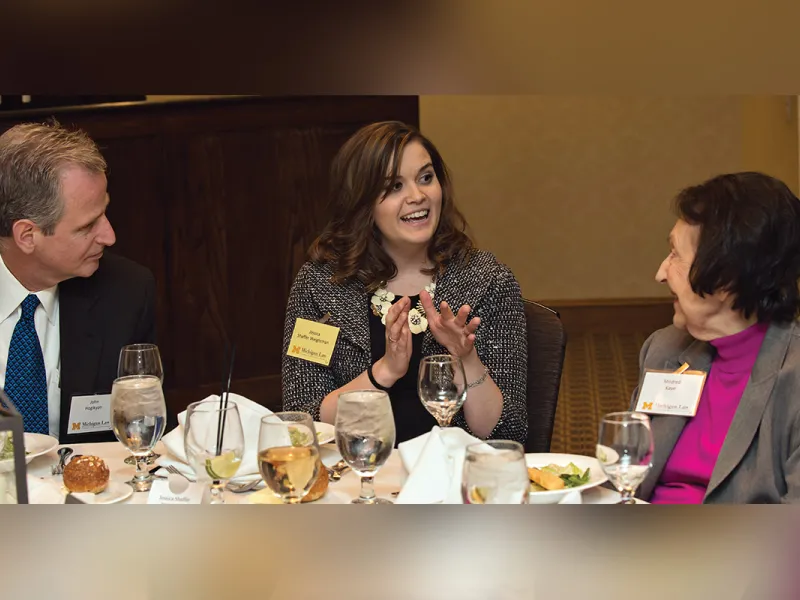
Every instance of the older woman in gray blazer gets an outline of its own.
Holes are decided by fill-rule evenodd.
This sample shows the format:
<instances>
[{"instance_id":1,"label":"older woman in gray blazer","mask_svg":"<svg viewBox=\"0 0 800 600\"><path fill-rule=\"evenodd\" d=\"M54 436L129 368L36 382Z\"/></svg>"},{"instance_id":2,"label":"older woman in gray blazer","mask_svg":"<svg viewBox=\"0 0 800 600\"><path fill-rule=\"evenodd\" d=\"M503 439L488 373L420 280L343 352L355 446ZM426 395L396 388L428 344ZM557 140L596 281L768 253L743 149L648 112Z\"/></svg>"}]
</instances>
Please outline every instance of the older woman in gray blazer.
<instances>
[{"instance_id":1,"label":"older woman in gray blazer","mask_svg":"<svg viewBox=\"0 0 800 600\"><path fill-rule=\"evenodd\" d=\"M670 252L657 271L657 280L667 285L674 297L673 325L652 334L641 349L639 389L646 370L673 370L688 362L691 369L707 372L696 415L691 418L667 415L651 415L654 444L653 467L636 495L653 503L800 503L800 329L796 320L800 311L800 200L780 181L759 173L746 172L720 176L682 191L674 201L678 219L669 236Z\"/></svg>"}]
</instances>

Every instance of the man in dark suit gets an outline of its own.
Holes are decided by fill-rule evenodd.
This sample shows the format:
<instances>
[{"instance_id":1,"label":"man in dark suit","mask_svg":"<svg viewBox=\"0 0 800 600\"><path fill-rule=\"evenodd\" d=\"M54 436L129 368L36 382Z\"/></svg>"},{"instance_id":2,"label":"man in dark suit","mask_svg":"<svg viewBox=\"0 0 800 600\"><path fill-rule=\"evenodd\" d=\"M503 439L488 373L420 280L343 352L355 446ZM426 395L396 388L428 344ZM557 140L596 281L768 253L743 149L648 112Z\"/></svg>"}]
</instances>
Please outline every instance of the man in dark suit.
<instances>
[{"instance_id":1,"label":"man in dark suit","mask_svg":"<svg viewBox=\"0 0 800 600\"><path fill-rule=\"evenodd\" d=\"M22 415L25 431L55 434L63 444L115 440L108 418L109 394L117 372L119 352L124 344L155 342L154 310L155 282L149 270L126 259L104 252L117 240L105 213L109 200L107 192L106 163L93 141L83 132L67 130L57 124L21 124L0 135L0 375L4 389Z\"/></svg>"}]
</instances>

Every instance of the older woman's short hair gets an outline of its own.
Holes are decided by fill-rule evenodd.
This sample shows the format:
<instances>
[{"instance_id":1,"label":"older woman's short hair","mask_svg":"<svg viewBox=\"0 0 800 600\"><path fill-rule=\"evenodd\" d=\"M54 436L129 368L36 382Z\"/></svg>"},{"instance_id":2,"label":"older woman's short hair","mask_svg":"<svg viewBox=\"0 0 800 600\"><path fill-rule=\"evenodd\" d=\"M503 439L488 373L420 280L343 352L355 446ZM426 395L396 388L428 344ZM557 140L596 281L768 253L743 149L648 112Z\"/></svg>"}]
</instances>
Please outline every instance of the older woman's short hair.
<instances>
[{"instance_id":1,"label":"older woman's short hair","mask_svg":"<svg viewBox=\"0 0 800 600\"><path fill-rule=\"evenodd\" d=\"M697 251L689 276L693 291L700 296L726 290L734 296L733 309L741 311L748 318L755 313L759 321L787 322L795 319L800 311L798 284L800 277L800 201L783 182L773 177L758 172L742 172L716 176L702 184L686 188L674 199L677 217L700 228Z\"/></svg>"}]
</instances>

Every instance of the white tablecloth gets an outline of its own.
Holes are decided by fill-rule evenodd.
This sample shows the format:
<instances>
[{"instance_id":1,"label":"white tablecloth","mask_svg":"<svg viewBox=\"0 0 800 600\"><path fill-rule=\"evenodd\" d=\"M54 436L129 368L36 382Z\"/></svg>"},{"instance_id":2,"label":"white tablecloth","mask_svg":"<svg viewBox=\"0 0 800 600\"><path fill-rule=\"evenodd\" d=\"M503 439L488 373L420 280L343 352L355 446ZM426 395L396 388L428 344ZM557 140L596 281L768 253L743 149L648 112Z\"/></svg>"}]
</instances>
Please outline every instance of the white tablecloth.
<instances>
[{"instance_id":1,"label":"white tablecloth","mask_svg":"<svg viewBox=\"0 0 800 600\"><path fill-rule=\"evenodd\" d=\"M116 442L90 444L70 444L75 454L94 455L104 459L110 471L112 480L123 482L129 481L134 475L135 467L123 462L130 454L122 445ZM376 495L392 500L392 493L400 490L406 478L407 474L401 462L399 453L395 450L375 478L374 482ZM346 504L359 495L360 487L360 479L349 469L338 482L330 482L326 496L314 503L331 504ZM57 448L50 453L33 459L28 465L28 476L54 479L60 482L61 476L51 476L51 467L58 462ZM582 499L583 504L611 504L619 501L619 493L599 487L583 492ZM327 466L336 463L341 457L334 444L326 444L321 447L323 461ZM246 503L249 493L237 494L226 491L226 503ZM135 493L124 503L147 504L148 493ZM159 442L154 451L164 455L165 447ZM165 473L162 469L155 473Z\"/></svg>"}]
</instances>

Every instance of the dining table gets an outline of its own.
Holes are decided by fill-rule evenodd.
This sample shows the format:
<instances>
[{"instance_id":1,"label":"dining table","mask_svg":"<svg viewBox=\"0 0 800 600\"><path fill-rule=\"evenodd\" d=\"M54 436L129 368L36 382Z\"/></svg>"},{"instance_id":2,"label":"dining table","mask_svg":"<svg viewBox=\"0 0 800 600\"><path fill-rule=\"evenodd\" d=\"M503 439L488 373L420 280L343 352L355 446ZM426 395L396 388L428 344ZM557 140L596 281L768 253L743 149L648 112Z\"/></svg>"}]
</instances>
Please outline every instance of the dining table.
<instances>
[{"instance_id":1,"label":"dining table","mask_svg":"<svg viewBox=\"0 0 800 600\"><path fill-rule=\"evenodd\" d=\"M135 467L125 462L131 453L119 442L100 443L69 444L75 455L93 455L103 459L110 471L110 481L125 483L131 480L135 472ZM377 497L393 500L400 491L408 475L401 460L400 454L396 448L374 478L374 487ZM360 477L348 468L337 481L330 481L325 496L307 505L318 504L348 504L360 494ZM28 478L36 483L61 484L61 475L53 475L50 469L60 461L57 452L60 446L47 453L33 458L28 465ZM581 504L613 504L619 502L620 496L618 492L603 486L599 486L579 492ZM320 444L321 460L327 466L332 466L342 459L334 443ZM263 482L254 490L237 494L226 488L225 504L252 503L251 496L264 486ZM147 504L149 492L135 492L119 503L134 504ZM160 441L154 449L155 453L167 457L165 446ZM169 474L162 468L153 473L159 478L164 478ZM38 503L36 494L32 494L31 503ZM49 504L53 498L52 494L47 496ZM157 461L150 468L158 465Z\"/></svg>"}]
</instances>

